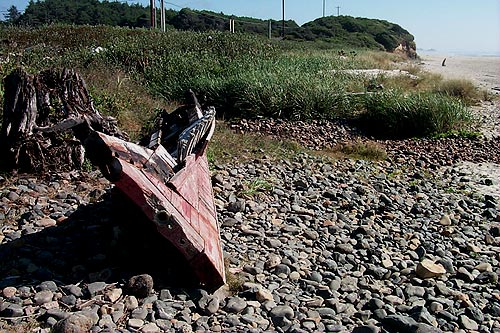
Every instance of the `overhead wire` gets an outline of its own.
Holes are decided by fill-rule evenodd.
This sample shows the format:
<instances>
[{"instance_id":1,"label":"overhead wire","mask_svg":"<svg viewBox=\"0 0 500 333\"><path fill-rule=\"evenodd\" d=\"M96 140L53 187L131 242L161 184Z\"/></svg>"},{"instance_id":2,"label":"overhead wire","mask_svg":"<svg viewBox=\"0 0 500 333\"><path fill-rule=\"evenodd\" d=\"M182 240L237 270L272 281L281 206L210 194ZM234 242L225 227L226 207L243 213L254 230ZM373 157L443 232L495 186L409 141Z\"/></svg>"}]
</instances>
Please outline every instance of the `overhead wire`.
<instances>
[{"instance_id":1,"label":"overhead wire","mask_svg":"<svg viewBox=\"0 0 500 333\"><path fill-rule=\"evenodd\" d=\"M266 28L268 27L268 22L269 20L274 24L281 24L281 22L281 20L276 20L272 19L267 20L262 20L262 22L258 22L245 20L237 17L233 19L230 15L221 14L213 13L208 13L204 11L198 11L198 14L201 15L218 18L226 20L228 19L232 19L236 22L244 23L254 25L262 26ZM166 2L164 3L169 4L182 9L186 8L190 8L188 6L184 6L184 7L174 3L170 2ZM295 29L294 27L285 26L285 30L290 30ZM285 21L288 22L290 21Z\"/></svg>"},{"instance_id":2,"label":"overhead wire","mask_svg":"<svg viewBox=\"0 0 500 333\"><path fill-rule=\"evenodd\" d=\"M278 24L281 24L281 20L270 19L268 20L263 20L260 22L246 20L238 17L233 18L229 15L213 13L209 13L204 11L198 11L198 14L208 17L212 17L227 20L232 19L236 22L267 28L269 23L267 22L271 21L273 25ZM165 2L165 3L178 8L182 9L190 7L186 5L181 5L171 2ZM142 5L141 3L136 0L114 0L114 1L123 3L127 3L132 2ZM4 6L0 6L7 9L4 10L0 10L0 13L4 14L8 13L8 8ZM55 6L50 9L59 9L66 8L66 6ZM296 28L293 27L285 26L285 30L292 30ZM24 13L24 11L19 11L20 15ZM280 29L282 28L280 25Z\"/></svg>"}]
</instances>

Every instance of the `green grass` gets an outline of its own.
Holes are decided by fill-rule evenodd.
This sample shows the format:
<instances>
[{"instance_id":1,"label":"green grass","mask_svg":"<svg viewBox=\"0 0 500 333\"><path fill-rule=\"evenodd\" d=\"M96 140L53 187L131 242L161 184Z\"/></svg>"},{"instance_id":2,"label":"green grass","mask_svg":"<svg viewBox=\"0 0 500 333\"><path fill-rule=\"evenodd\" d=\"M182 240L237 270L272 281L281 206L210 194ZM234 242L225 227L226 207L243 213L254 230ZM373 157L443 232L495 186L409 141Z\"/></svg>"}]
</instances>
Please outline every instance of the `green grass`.
<instances>
[{"instance_id":1,"label":"green grass","mask_svg":"<svg viewBox=\"0 0 500 333\"><path fill-rule=\"evenodd\" d=\"M297 143L284 140L278 140L255 134L241 133L234 132L224 123L218 122L213 136L207 151L207 158L212 163L222 163L230 161L235 157L240 161L246 161L258 158L268 158L276 160L290 158L303 150ZM265 187L263 184L260 184L261 189ZM259 184L254 184L254 190Z\"/></svg>"},{"instance_id":2,"label":"green grass","mask_svg":"<svg viewBox=\"0 0 500 333\"><path fill-rule=\"evenodd\" d=\"M464 130L458 129L460 130L452 130L447 132L439 133L433 135L430 137L435 139L448 138L456 138L458 137L470 139L478 139L481 135L481 133L479 132L474 131L470 130Z\"/></svg>"},{"instance_id":3,"label":"green grass","mask_svg":"<svg viewBox=\"0 0 500 333\"><path fill-rule=\"evenodd\" d=\"M403 57L382 52L359 51L357 56L341 57L336 50L306 49L299 43L273 41L253 35L218 32L184 32L172 30L164 34L141 29L58 25L52 25L34 29L18 28L7 28L0 31L0 57L9 57L9 61L0 67L0 75L4 76L18 64L33 72L52 67L73 67L83 73L96 105L101 112L118 118L120 127L131 133L134 139L139 137L142 129L149 123L159 109L171 109L183 100L185 91L192 89L204 103L216 106L219 118L246 117L276 117L288 119L357 119L361 116L362 123L378 126L363 126L372 134L394 137L405 136L423 136L452 131L471 122L465 106L474 98L474 90L465 82L436 81L434 76L424 74L420 80L409 80L403 77L391 79L383 78L377 79L386 86L386 92L365 97L349 93L364 91L367 82L365 78L344 74L337 70L361 68L392 68L401 64ZM407 96L399 91L398 86L412 93ZM98 46L105 49L98 53L93 51ZM212 155L221 154L211 150Z\"/></svg>"},{"instance_id":4,"label":"green grass","mask_svg":"<svg viewBox=\"0 0 500 333\"><path fill-rule=\"evenodd\" d=\"M471 81L463 79L450 79L448 80L444 80L438 83L434 90L439 93L446 94L446 95L456 97L468 104L472 104L476 102L480 97L480 91Z\"/></svg>"},{"instance_id":5,"label":"green grass","mask_svg":"<svg viewBox=\"0 0 500 333\"><path fill-rule=\"evenodd\" d=\"M362 128L369 133L378 136L392 138L405 138L431 136L436 134L459 130L466 130L473 120L472 115L463 102L452 97L440 94L424 93L412 93L406 94L400 91L395 90L371 95L366 98L366 110L361 115L359 121Z\"/></svg>"},{"instance_id":6,"label":"green grass","mask_svg":"<svg viewBox=\"0 0 500 333\"><path fill-rule=\"evenodd\" d=\"M141 85L128 74L122 70L114 67L97 66L90 69L84 68L80 70L87 82L92 82L89 86L90 93L93 98L96 109L108 116L112 116L118 119L120 127L126 129L132 141L136 141L140 139L144 130L156 115L158 110L165 109L174 109L177 105L151 95L143 85Z\"/></svg>"},{"instance_id":7,"label":"green grass","mask_svg":"<svg viewBox=\"0 0 500 333\"><path fill-rule=\"evenodd\" d=\"M338 144L332 148L324 149L317 152L316 153L321 156L325 156L329 158L340 159L347 158L349 159L360 160L381 161L386 159L387 153L383 146L379 144L372 141L355 141L351 142L347 142Z\"/></svg>"},{"instance_id":8,"label":"green grass","mask_svg":"<svg viewBox=\"0 0 500 333\"><path fill-rule=\"evenodd\" d=\"M230 267L230 262L229 258L225 257L224 260L226 279L226 284L228 287L228 291L233 295L237 294L238 292L242 291L244 282L245 282L238 273L232 273Z\"/></svg>"},{"instance_id":9,"label":"green grass","mask_svg":"<svg viewBox=\"0 0 500 333\"><path fill-rule=\"evenodd\" d=\"M381 145L374 142L366 142L357 141L353 142L349 142L338 145L328 152L328 154L332 154L337 157L344 157L352 159L361 160L367 160L378 161L383 160L387 157L387 153Z\"/></svg>"},{"instance_id":10,"label":"green grass","mask_svg":"<svg viewBox=\"0 0 500 333\"><path fill-rule=\"evenodd\" d=\"M250 181L243 182L241 191L239 191L239 194L245 196L249 197L253 197L260 193L266 192L272 189L273 185L268 181L264 179L258 178L257 178Z\"/></svg>"}]
</instances>

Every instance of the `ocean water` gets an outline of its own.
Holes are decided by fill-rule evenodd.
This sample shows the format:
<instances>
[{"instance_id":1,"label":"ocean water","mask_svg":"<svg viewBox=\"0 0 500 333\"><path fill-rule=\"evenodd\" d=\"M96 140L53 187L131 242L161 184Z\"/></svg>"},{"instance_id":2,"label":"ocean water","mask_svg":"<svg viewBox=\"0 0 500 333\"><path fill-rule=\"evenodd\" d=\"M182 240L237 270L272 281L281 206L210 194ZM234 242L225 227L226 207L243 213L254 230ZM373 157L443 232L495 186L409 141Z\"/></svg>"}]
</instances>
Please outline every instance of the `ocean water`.
<instances>
[{"instance_id":1,"label":"ocean water","mask_svg":"<svg viewBox=\"0 0 500 333\"><path fill-rule=\"evenodd\" d=\"M482 51L458 50L447 50L425 49L417 49L417 54L422 55L435 55L452 56L456 56L479 57L500 57L500 51L492 51L488 52Z\"/></svg>"}]
</instances>

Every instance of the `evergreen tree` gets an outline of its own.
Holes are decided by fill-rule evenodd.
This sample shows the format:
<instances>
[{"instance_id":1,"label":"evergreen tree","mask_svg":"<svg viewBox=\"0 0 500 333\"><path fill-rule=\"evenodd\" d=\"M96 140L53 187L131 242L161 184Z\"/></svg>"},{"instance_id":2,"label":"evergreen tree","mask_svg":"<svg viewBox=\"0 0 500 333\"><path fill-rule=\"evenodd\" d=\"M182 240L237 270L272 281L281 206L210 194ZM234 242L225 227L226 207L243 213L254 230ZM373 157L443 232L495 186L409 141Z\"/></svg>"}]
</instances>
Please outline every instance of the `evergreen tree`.
<instances>
[{"instance_id":1,"label":"evergreen tree","mask_svg":"<svg viewBox=\"0 0 500 333\"><path fill-rule=\"evenodd\" d=\"M5 13L4 15L6 22L10 24L15 24L19 18L20 18L21 14L17 8L16 6L12 5L7 11L6 15Z\"/></svg>"}]
</instances>

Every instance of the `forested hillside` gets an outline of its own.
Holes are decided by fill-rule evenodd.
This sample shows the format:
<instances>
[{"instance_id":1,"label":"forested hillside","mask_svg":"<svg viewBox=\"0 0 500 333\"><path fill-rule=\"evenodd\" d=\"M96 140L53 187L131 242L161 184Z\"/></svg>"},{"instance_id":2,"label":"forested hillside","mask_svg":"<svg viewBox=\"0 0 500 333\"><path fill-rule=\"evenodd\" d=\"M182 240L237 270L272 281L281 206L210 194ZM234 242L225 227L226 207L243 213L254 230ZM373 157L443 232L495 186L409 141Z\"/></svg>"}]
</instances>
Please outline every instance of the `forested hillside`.
<instances>
[{"instance_id":1,"label":"forested hillside","mask_svg":"<svg viewBox=\"0 0 500 333\"><path fill-rule=\"evenodd\" d=\"M149 9L138 4L134 4L130 5L126 2L89 0L56 0L36 1L30 0L30 1L23 14L16 20L15 24L33 26L56 23L62 23L82 25L104 25L117 26L140 27L147 27L149 24Z\"/></svg>"},{"instance_id":2,"label":"forested hillside","mask_svg":"<svg viewBox=\"0 0 500 333\"><path fill-rule=\"evenodd\" d=\"M363 48L393 51L401 44L406 52L415 49L414 38L410 33L398 25L387 21L346 16L333 16L317 19L300 26L292 19L285 22L284 33L281 21L271 20L264 20L246 17L238 17L207 11L197 11L185 8L179 11L166 10L166 23L169 28L202 32L211 30L222 31L229 29L229 19L235 19L235 31L269 36L269 23L271 23L271 36L275 38L284 36L288 40L312 42L323 47L348 48ZM5 15L9 24L28 26L35 26L47 24L60 23L82 25L101 25L135 27L146 27L150 26L149 17L149 8L138 4L130 5L126 2L89 0L54 0L36 1L31 0L24 12L20 14L15 14L17 9L11 7L12 14Z\"/></svg>"},{"instance_id":3,"label":"forested hillside","mask_svg":"<svg viewBox=\"0 0 500 333\"><path fill-rule=\"evenodd\" d=\"M356 18L348 16L340 16L334 17L330 17L320 18L305 24L293 33L293 38L300 40L307 40L331 42L337 44L348 44L359 47L372 48L379 48L383 50L390 51L394 50L401 44L409 44L414 46L414 37L406 30L399 25L382 20L363 18Z\"/></svg>"}]
</instances>

